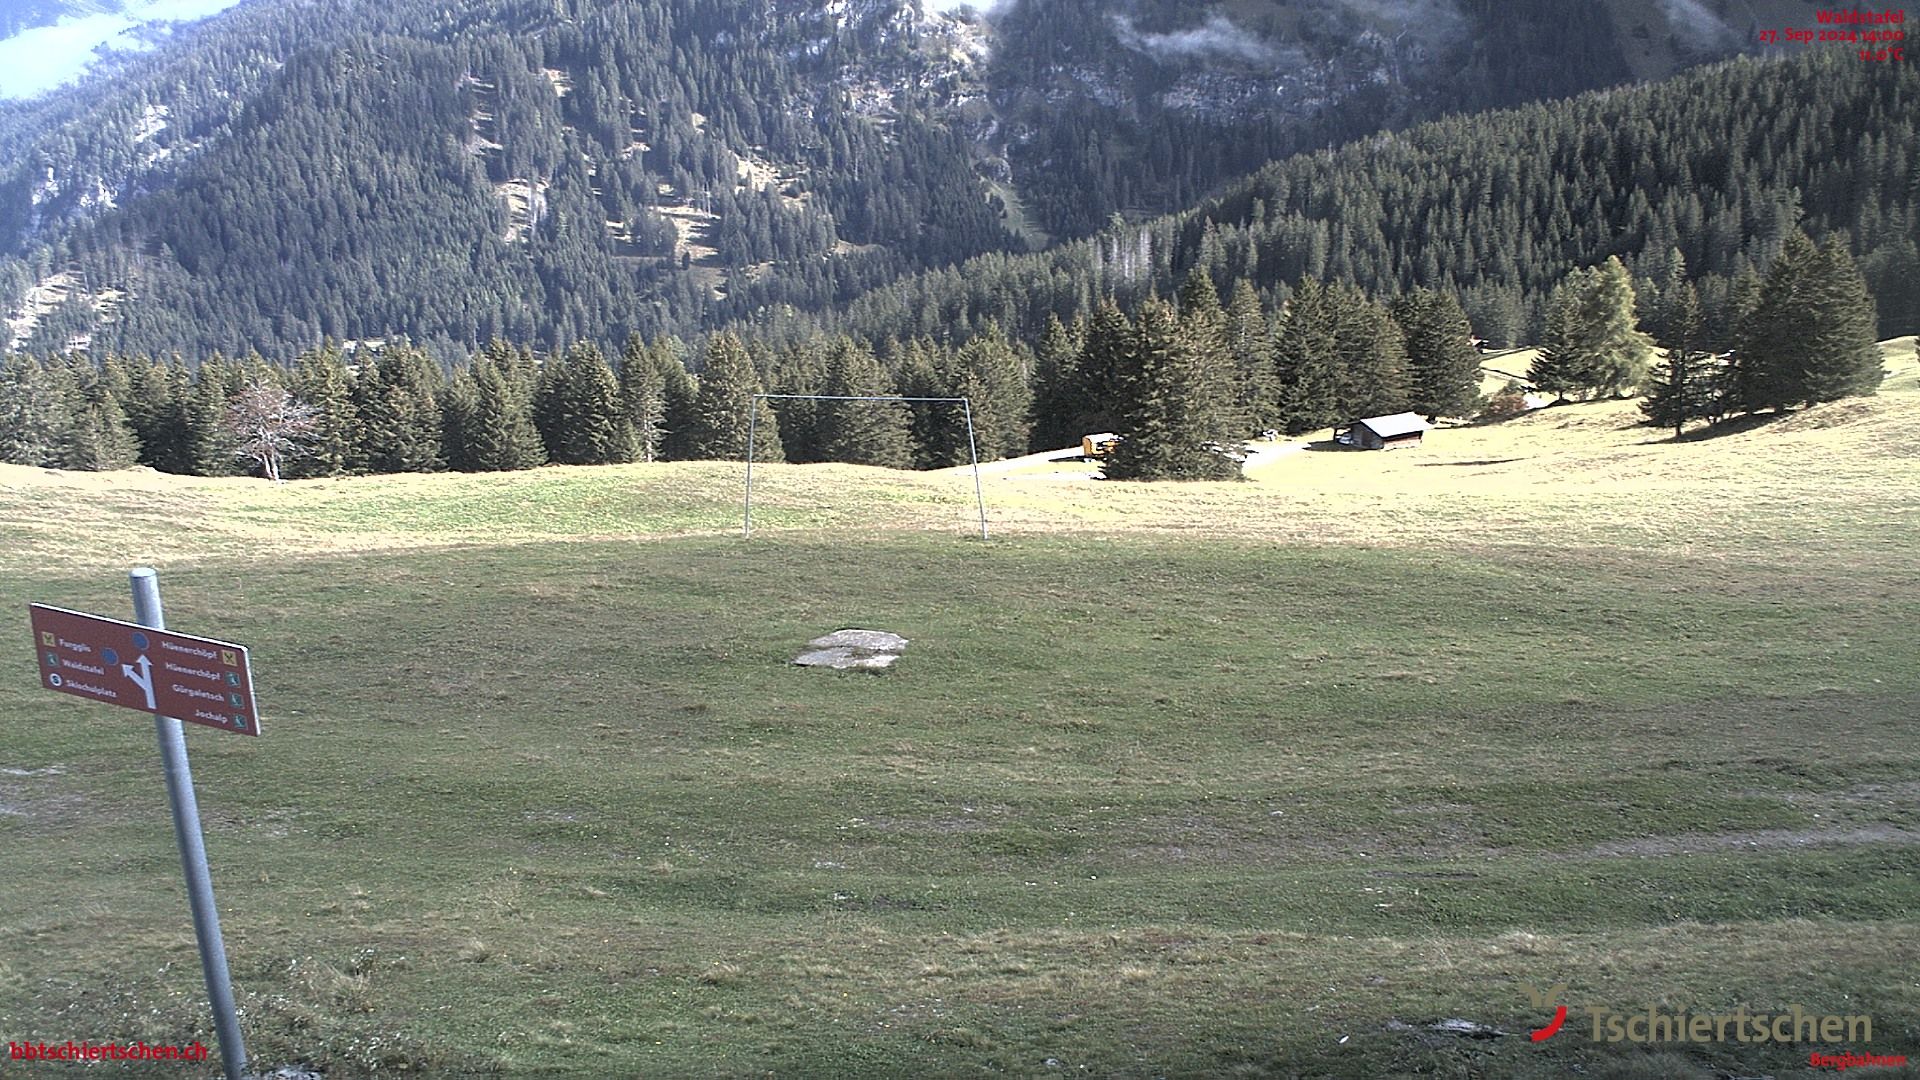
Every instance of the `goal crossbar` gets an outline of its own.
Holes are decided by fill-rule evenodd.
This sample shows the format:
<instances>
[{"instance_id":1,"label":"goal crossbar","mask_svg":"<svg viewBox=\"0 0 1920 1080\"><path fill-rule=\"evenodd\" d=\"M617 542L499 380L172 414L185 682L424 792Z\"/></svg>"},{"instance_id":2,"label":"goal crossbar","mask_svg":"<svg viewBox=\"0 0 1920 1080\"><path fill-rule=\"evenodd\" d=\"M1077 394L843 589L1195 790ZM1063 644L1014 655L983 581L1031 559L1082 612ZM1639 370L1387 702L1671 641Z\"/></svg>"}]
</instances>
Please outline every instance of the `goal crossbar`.
<instances>
[{"instance_id":1,"label":"goal crossbar","mask_svg":"<svg viewBox=\"0 0 1920 1080\"><path fill-rule=\"evenodd\" d=\"M846 395L774 394L769 393L750 395L745 491L743 506L743 539L751 536L751 502L756 443L758 403L765 400L812 400L862 402L878 401L916 403L962 403L966 427L975 489L981 539L988 539L988 530L974 428L971 416L970 399L965 397L925 397L882 395Z\"/></svg>"}]
</instances>

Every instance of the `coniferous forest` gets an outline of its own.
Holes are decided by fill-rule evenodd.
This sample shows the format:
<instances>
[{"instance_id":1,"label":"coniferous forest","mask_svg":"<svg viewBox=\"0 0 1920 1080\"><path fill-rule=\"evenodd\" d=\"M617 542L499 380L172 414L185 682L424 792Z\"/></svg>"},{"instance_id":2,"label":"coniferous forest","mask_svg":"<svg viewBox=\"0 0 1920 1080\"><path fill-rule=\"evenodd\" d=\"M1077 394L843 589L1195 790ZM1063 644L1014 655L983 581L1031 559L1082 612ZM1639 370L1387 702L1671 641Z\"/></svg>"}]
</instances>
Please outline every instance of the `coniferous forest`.
<instances>
[{"instance_id":1,"label":"coniferous forest","mask_svg":"<svg viewBox=\"0 0 1920 1080\"><path fill-rule=\"evenodd\" d=\"M16 463L215 474L255 468L288 476L744 456L749 412L767 441L756 456L926 468L966 460L956 410L940 402L873 408L782 398L748 407L753 392L969 398L986 458L1072 444L1086 431L1144 432L1109 463L1113 476L1219 475L1218 448L1267 429L1300 434L1371 413L1476 414L1479 341L1544 345L1532 387L1566 398L1645 391L1650 422L1674 427L1873 390L1872 338L1914 331L1920 312L1920 179L1913 68L1838 52L1703 66L1662 82L1429 122L1283 158L1222 185L1248 159L1173 150L1148 116L1101 146L1075 144L1037 113L1000 160L942 104L979 73L957 59L966 29L875 0L841 21L801 3L492 4L458 14L401 3L379 11L341 2L238 12L185 52L72 96L0 110L0 145L24 162L0 190L0 300L26 309L0 387L0 457ZM993 54L1001 88L1046 83L1030 52L1093 33L1094 8L1024 3L1000 17L1023 32ZM282 393L299 429L283 460L234 453L234 401L261 387ZM1349 126L1340 110L1268 125L1242 146L1259 157ZM1080 57L1112 84L1179 73ZM1156 8L1106 29L1151 41ZM1526 95L1467 79L1476 104ZM1172 215L1140 212L1217 191ZM1007 90L1002 118L1036 106ZM1023 158L1049 129L1045 164ZM92 187L61 182L84 162ZM738 34L749 6L762 33Z\"/></svg>"},{"instance_id":2,"label":"coniferous forest","mask_svg":"<svg viewBox=\"0 0 1920 1080\"><path fill-rule=\"evenodd\" d=\"M869 337L967 334L983 318L1029 340L1053 313L1068 320L1109 287L1172 287L1196 261L1280 292L1303 276L1348 279L1375 294L1453 286L1485 335L1502 341L1542 326L1546 289L1571 266L1680 247L1697 273L1733 277L1744 246L1776 244L1796 191L1810 233L1845 227L1873 282L1902 281L1901 227L1911 230L1911 66L1810 59L1699 70L1675 83L1484 116L1464 111L1616 84L1630 77L1613 31L1558 4L1459 5L1457 19L1405 22L1277 0L1236 7L1248 52L1166 53L1201 13L1160 1L1021 0L1002 9L986 60L979 23L929 18L902 0L865 0L831 9L797 0L655 1L614 5L497 0L465 5L326 3L247 5L192 31L180 47L130 59L118 77L1 110L0 115L0 304L21 320L12 347L44 353L83 344L122 353L291 357L322 343L407 338L449 363L498 338L549 351L582 339L616 350L631 333L696 339L724 325L801 326ZM1578 29L1582 50L1546 47Z\"/></svg>"},{"instance_id":3,"label":"coniferous forest","mask_svg":"<svg viewBox=\"0 0 1920 1080\"><path fill-rule=\"evenodd\" d=\"M1031 338L1051 315L1069 319L1102 295L1166 295L1196 266L1222 286L1239 278L1281 301L1301 279L1347 281L1383 297L1422 287L1455 291L1481 337L1498 344L1538 341L1545 328L1551 291L1569 271L1619 256L1641 282L1662 282L1678 260L1699 289L1707 323L1727 338L1736 280L1761 271L1792 230L1841 234L1879 300L1881 336L1920 331L1920 119L1920 74L1910 65L1874 65L1837 52L1786 63L1745 60L1698 70L1661 84L1434 123L1276 162L1192 211L1139 224L1117 222L1093 238L1030 256L990 256L902 280L858 299L828 326L870 336L966 333L986 321Z\"/></svg>"},{"instance_id":4,"label":"coniferous forest","mask_svg":"<svg viewBox=\"0 0 1920 1080\"><path fill-rule=\"evenodd\" d=\"M775 345L721 331L693 353L677 339L629 339L615 363L587 340L546 355L496 341L450 372L420 348L400 341L347 358L330 344L285 365L210 356L192 368L180 361L17 354L0 359L0 461L92 471L138 465L209 476L255 471L273 478L367 473L514 470L554 464L745 458L751 431L756 459L930 469L1060 447L1101 429L1123 436L1106 467L1110 479L1223 479L1239 474L1233 447L1268 430L1302 434L1359 417L1407 411L1466 418L1480 411L1480 359L1469 320L1452 291L1417 289L1384 303L1350 284L1305 278L1282 309L1264 305L1248 279L1236 279L1224 304L1205 271L1194 269L1171 300L1150 296L1130 312L1109 297L1069 324L1052 317L1031 348L989 325L960 346L926 337L870 343L843 335ZM1649 422L1673 426L1872 393L1881 381L1873 296L1840 238L1818 247L1795 229L1759 277L1743 274L1725 335L1702 326L1697 291L1676 251L1668 279L1639 297L1621 259L1571 272L1554 288L1544 347L1528 378L1538 390L1583 399L1644 389ZM966 399L974 443L951 401L875 402L812 399L803 395ZM283 420L274 454L261 453L258 415L263 398ZM1654 364L1654 345L1664 346L1670 362Z\"/></svg>"}]
</instances>

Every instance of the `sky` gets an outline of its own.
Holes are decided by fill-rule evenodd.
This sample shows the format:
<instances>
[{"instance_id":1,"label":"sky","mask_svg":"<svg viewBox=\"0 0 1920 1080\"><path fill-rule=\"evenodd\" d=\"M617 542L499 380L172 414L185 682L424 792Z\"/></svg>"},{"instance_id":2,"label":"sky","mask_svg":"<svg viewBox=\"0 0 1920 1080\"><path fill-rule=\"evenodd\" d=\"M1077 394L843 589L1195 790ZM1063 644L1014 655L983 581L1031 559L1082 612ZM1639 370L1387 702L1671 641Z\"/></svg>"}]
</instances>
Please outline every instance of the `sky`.
<instances>
[{"instance_id":1,"label":"sky","mask_svg":"<svg viewBox=\"0 0 1920 1080\"><path fill-rule=\"evenodd\" d=\"M146 44L128 32L143 23L155 21L189 21L204 18L234 5L238 0L131 0L123 13L90 15L65 19L54 25L32 28L0 42L0 98L13 99L33 97L76 80L96 59L98 46L127 50L143 49Z\"/></svg>"}]
</instances>

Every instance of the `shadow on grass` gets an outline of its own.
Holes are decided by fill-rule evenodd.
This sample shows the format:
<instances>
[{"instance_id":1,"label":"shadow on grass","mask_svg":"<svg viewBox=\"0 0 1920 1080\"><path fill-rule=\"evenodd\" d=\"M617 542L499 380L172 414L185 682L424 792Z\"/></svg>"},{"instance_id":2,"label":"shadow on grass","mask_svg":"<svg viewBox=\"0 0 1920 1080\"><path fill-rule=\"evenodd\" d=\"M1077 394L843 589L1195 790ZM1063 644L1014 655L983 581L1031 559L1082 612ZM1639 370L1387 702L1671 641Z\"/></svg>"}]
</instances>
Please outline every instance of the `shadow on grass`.
<instances>
[{"instance_id":1,"label":"shadow on grass","mask_svg":"<svg viewBox=\"0 0 1920 1080\"><path fill-rule=\"evenodd\" d=\"M1726 419L1702 428L1686 431L1677 438L1671 435L1643 440L1640 445L1651 445L1698 442L1751 432L1771 425L1794 414L1790 412L1776 412L1762 415L1749 415Z\"/></svg>"},{"instance_id":2,"label":"shadow on grass","mask_svg":"<svg viewBox=\"0 0 1920 1080\"><path fill-rule=\"evenodd\" d=\"M1519 457L1511 457L1503 459L1487 459L1460 461L1436 462L1426 462L1420 463L1420 467L1449 467L1472 466L1488 466L1508 463L1525 460Z\"/></svg>"}]
</instances>

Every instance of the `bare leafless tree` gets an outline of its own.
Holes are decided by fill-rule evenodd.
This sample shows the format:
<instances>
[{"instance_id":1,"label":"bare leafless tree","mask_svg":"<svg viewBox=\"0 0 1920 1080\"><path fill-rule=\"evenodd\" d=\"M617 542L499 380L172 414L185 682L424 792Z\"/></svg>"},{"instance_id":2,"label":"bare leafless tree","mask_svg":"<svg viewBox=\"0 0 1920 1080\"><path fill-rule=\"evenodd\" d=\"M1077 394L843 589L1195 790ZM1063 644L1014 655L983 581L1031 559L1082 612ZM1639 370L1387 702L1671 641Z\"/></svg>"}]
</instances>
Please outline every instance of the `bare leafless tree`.
<instances>
[{"instance_id":1,"label":"bare leafless tree","mask_svg":"<svg viewBox=\"0 0 1920 1080\"><path fill-rule=\"evenodd\" d=\"M279 482L282 461L305 451L307 441L317 430L316 409L297 400L283 388L257 383L237 393L229 402L222 423L222 429L235 455L257 461L269 480Z\"/></svg>"}]
</instances>

